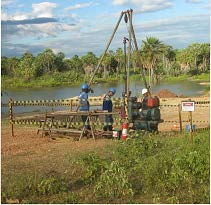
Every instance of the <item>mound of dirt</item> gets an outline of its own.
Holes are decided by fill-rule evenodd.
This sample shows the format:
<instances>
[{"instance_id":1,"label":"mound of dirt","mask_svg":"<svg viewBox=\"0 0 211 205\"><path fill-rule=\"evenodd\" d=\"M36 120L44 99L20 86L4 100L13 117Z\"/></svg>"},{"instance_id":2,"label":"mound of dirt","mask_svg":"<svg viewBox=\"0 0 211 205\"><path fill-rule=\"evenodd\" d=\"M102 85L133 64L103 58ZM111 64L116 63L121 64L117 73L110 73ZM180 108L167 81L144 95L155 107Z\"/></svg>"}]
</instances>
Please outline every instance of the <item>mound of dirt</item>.
<instances>
[{"instance_id":1,"label":"mound of dirt","mask_svg":"<svg viewBox=\"0 0 211 205\"><path fill-rule=\"evenodd\" d=\"M166 89L162 89L164 90L161 90L155 95L161 98L168 98L179 97L177 95Z\"/></svg>"}]
</instances>

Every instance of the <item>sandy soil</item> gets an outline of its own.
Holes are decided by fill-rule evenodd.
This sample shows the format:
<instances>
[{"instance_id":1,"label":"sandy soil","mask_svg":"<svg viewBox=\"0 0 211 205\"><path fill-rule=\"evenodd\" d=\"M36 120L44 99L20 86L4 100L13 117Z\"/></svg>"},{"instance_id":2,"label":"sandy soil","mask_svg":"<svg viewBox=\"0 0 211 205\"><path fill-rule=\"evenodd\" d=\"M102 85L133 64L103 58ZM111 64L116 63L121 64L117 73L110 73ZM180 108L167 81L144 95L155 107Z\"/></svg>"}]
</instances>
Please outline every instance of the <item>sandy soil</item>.
<instances>
[{"instance_id":1,"label":"sandy soil","mask_svg":"<svg viewBox=\"0 0 211 205\"><path fill-rule=\"evenodd\" d=\"M11 129L9 125L4 123L2 126L1 137L1 151L2 155L11 155L30 151L45 153L52 149L65 147L72 150L73 152L77 152L79 150L93 150L96 148L102 148L107 144L112 143L112 140L104 139L98 139L95 141L92 139L88 139L84 138L80 141L75 141L72 139L67 139L63 140L59 139L54 140L46 136L41 138L41 135L37 135L37 128L35 127L28 128L24 126L14 125L15 137L11 137ZM176 107L161 106L161 118L165 120L166 122L159 124L159 131L171 131L174 124L179 125L178 108ZM193 122L197 128L201 127L205 127L209 126L210 122L210 104L203 104L201 105L196 105L195 110L193 113ZM170 98L160 98L161 105L178 105L182 100L186 100L190 98L183 98L174 97ZM197 101L207 101L211 100L209 96L202 97L194 97L190 99ZM182 120L184 121L188 120L188 112L182 112ZM186 122L183 122L183 129L185 128Z\"/></svg>"}]
</instances>

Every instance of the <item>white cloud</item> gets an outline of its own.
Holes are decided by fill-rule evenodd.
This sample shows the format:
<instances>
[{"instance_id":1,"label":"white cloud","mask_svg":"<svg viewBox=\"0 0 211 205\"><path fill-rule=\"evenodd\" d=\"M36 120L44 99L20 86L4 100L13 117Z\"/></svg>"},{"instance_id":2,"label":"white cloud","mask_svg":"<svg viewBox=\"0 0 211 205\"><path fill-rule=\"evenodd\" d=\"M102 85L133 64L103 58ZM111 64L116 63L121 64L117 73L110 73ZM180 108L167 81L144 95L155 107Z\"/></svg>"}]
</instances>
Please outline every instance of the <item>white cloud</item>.
<instances>
[{"instance_id":1,"label":"white cloud","mask_svg":"<svg viewBox=\"0 0 211 205\"><path fill-rule=\"evenodd\" d=\"M113 15L101 16L89 22L87 19L81 19L71 11L68 15L68 18L65 13L60 19L64 22L51 22L43 24L7 25L3 25L2 34L2 48L3 54L16 52L18 48L18 55L24 50L37 53L41 52L46 47L65 53L66 57L70 57L76 54L80 56L85 54L89 51L91 51L98 55L102 54L111 35L115 25L114 19ZM149 36L153 36L158 38L165 43L171 45L175 48L180 48L192 43L193 42L205 42L209 41L209 14L205 15L187 16L165 19L156 19L149 21L138 20L140 15L134 15L134 27L139 47L142 40ZM2 20L22 20L43 17L54 17L54 10L57 6L56 4L48 2L44 2L39 4L33 4L33 10L29 13L17 13L12 16L4 12L1 12ZM116 0L112 2L118 5L129 5L133 4L136 8L135 13L137 13L137 10L144 12L163 9L171 6L173 1L167 0ZM117 32L111 44L110 49L114 50L123 46L123 37L128 34L125 25L120 24ZM74 8L84 8L92 3L90 2L85 4L80 4ZM70 20L78 24L73 26L69 24ZM67 10L75 9L72 7L66 7ZM115 18L119 18L119 12L118 14ZM40 39L35 42L34 39Z\"/></svg>"},{"instance_id":2,"label":"white cloud","mask_svg":"<svg viewBox=\"0 0 211 205\"><path fill-rule=\"evenodd\" d=\"M113 3L115 5L124 5L130 2L128 1L130 0L114 0Z\"/></svg>"},{"instance_id":3,"label":"white cloud","mask_svg":"<svg viewBox=\"0 0 211 205\"><path fill-rule=\"evenodd\" d=\"M92 3L94 2L87 2L89 3L80 4L76 4L72 6L66 8L64 9L68 11L72 10L84 8L88 7L94 4Z\"/></svg>"},{"instance_id":4,"label":"white cloud","mask_svg":"<svg viewBox=\"0 0 211 205\"><path fill-rule=\"evenodd\" d=\"M6 6L15 2L17 1L15 0L1 0L1 6Z\"/></svg>"},{"instance_id":5,"label":"white cloud","mask_svg":"<svg viewBox=\"0 0 211 205\"><path fill-rule=\"evenodd\" d=\"M2 37L3 41L7 42L15 38L24 38L28 38L30 37L34 39L39 39L45 37L56 37L60 32L69 31L75 29L73 25L73 24L54 22L47 22L43 24L36 23L38 24L32 24L28 23L28 24L11 25L6 25L2 24ZM57 7L57 4L48 2L41 2L43 3L36 4L32 4L32 12L28 13L16 13L12 15L7 14L6 12L2 12L1 15L1 20L4 21L13 21L15 22L23 20L30 20L42 18L50 18L54 16L53 9ZM72 20L74 17L74 15L72 15Z\"/></svg>"},{"instance_id":6,"label":"white cloud","mask_svg":"<svg viewBox=\"0 0 211 205\"><path fill-rule=\"evenodd\" d=\"M201 0L186 0L187 3L200 3L204 1Z\"/></svg>"},{"instance_id":7,"label":"white cloud","mask_svg":"<svg viewBox=\"0 0 211 205\"><path fill-rule=\"evenodd\" d=\"M126 6L131 7L135 7L136 9L136 13L141 12L150 12L164 9L172 6L172 0L113 0L113 4L116 5Z\"/></svg>"},{"instance_id":8,"label":"white cloud","mask_svg":"<svg viewBox=\"0 0 211 205\"><path fill-rule=\"evenodd\" d=\"M140 26L136 26L138 27L137 32L142 34L139 35L143 37L153 36L157 38L167 44L171 45L175 48L183 48L194 42L202 43L209 42L209 15L207 14L202 14L204 15L184 16L179 16L176 18L166 19L162 19L153 21L149 21L140 23Z\"/></svg>"},{"instance_id":9,"label":"white cloud","mask_svg":"<svg viewBox=\"0 0 211 205\"><path fill-rule=\"evenodd\" d=\"M12 19L11 16L9 16L6 12L2 11L1 12L1 20L11 20Z\"/></svg>"},{"instance_id":10,"label":"white cloud","mask_svg":"<svg viewBox=\"0 0 211 205\"><path fill-rule=\"evenodd\" d=\"M43 3L36 4L32 4L33 12L32 10L32 15L38 17L52 17L53 15L53 9L57 7L57 4L55 3L45 2L41 2Z\"/></svg>"},{"instance_id":11,"label":"white cloud","mask_svg":"<svg viewBox=\"0 0 211 205\"><path fill-rule=\"evenodd\" d=\"M195 16L183 16L175 18L169 19L163 19L151 21L147 21L135 24L134 23L134 28L139 48L141 47L141 42L146 39L146 37L152 36L157 38L162 41L166 44L171 45L175 48L183 48L189 45L194 42L204 43L209 41L208 38L209 34L207 18L208 18L208 15L197 15ZM73 33L74 38L67 36L59 40L53 39L49 42L46 42L45 46L54 48L61 51L65 53L66 57L70 57L76 54L80 56L81 55L85 55L88 51L92 51L98 56L103 52L114 28L110 25L102 25L98 29L94 29L88 32L81 32L76 35ZM124 25L119 27L111 44L109 50L115 50L119 47L123 47L123 37L127 36L127 32Z\"/></svg>"},{"instance_id":12,"label":"white cloud","mask_svg":"<svg viewBox=\"0 0 211 205\"><path fill-rule=\"evenodd\" d=\"M79 29L77 28L79 27L66 24L56 23L47 23L43 24L20 25L14 26L5 26L2 35L5 42L7 42L13 39L14 37L19 38L23 38L27 39L28 38L39 39L49 37L56 37L61 33L67 31L73 31Z\"/></svg>"},{"instance_id":13,"label":"white cloud","mask_svg":"<svg viewBox=\"0 0 211 205\"><path fill-rule=\"evenodd\" d=\"M32 12L29 13L17 12L16 13L12 15L8 15L6 12L2 11L1 14L1 20L24 20L33 18L37 18L44 17L49 18L53 17L53 9L56 8L57 5L54 3L44 2L42 3L36 4L32 4Z\"/></svg>"},{"instance_id":14,"label":"white cloud","mask_svg":"<svg viewBox=\"0 0 211 205\"><path fill-rule=\"evenodd\" d=\"M28 15L27 14L19 13L15 15L11 18L14 20L15 20L15 21L28 19Z\"/></svg>"}]
</instances>

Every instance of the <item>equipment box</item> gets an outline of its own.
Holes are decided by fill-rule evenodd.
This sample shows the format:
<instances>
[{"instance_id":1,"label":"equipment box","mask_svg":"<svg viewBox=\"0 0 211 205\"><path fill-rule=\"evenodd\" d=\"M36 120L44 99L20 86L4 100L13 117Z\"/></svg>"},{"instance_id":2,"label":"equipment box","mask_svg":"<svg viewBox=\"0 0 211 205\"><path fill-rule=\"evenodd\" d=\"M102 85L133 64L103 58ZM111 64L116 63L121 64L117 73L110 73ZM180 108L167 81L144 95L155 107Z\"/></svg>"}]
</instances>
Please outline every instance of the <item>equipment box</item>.
<instances>
[{"instance_id":1,"label":"equipment box","mask_svg":"<svg viewBox=\"0 0 211 205\"><path fill-rule=\"evenodd\" d=\"M149 97L147 101L147 105L149 108L158 107L160 105L159 98L156 96L152 97Z\"/></svg>"}]
</instances>

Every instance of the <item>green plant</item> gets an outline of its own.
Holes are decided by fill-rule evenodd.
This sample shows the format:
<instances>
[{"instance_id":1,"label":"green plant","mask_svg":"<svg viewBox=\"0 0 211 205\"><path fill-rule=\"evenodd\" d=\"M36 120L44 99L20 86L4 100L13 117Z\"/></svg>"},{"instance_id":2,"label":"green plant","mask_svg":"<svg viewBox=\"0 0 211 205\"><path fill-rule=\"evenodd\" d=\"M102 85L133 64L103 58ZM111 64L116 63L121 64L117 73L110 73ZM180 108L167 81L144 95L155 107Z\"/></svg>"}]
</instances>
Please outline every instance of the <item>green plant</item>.
<instances>
[{"instance_id":1,"label":"green plant","mask_svg":"<svg viewBox=\"0 0 211 205\"><path fill-rule=\"evenodd\" d=\"M97 179L105 169L107 165L107 161L102 159L94 153L92 153L83 157L76 161L76 163L82 166L83 173L82 174L82 180L83 180L85 184L89 184L95 182Z\"/></svg>"},{"instance_id":2,"label":"green plant","mask_svg":"<svg viewBox=\"0 0 211 205\"><path fill-rule=\"evenodd\" d=\"M63 203L70 204L75 204L79 203L79 200L78 195L72 192L70 193L68 193L68 194L63 201Z\"/></svg>"},{"instance_id":3,"label":"green plant","mask_svg":"<svg viewBox=\"0 0 211 205\"><path fill-rule=\"evenodd\" d=\"M110 200L124 196L128 196L129 197L133 196L134 193L132 189L131 185L128 180L128 178L126 174L126 172L120 165L117 161L113 161L106 171L101 175L95 187L94 191L97 197L100 198L102 197L107 199Z\"/></svg>"},{"instance_id":4,"label":"green plant","mask_svg":"<svg viewBox=\"0 0 211 205\"><path fill-rule=\"evenodd\" d=\"M48 177L50 178L43 179L37 186L37 192L40 194L52 194L60 192L67 191L68 187L67 183L62 178Z\"/></svg>"}]
</instances>

